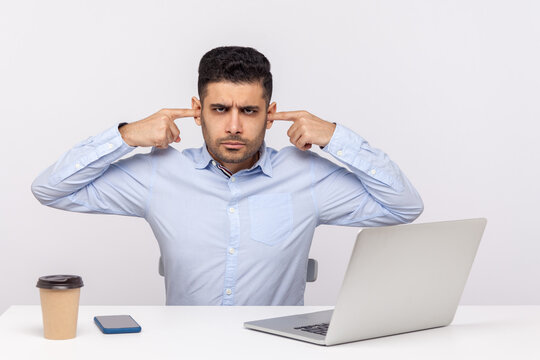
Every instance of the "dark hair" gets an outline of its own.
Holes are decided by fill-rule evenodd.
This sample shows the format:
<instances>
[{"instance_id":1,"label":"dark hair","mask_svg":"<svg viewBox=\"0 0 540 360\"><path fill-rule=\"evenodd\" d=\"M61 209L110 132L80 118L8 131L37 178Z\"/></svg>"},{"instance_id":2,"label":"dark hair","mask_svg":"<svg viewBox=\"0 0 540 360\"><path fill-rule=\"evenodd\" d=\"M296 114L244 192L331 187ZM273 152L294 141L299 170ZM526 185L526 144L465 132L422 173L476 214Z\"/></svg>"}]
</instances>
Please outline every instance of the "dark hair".
<instances>
[{"instance_id":1,"label":"dark hair","mask_svg":"<svg viewBox=\"0 0 540 360\"><path fill-rule=\"evenodd\" d=\"M212 82L229 81L235 83L251 83L260 82L263 88L263 96L268 107L272 93L272 76L270 70L270 63L266 57L256 50L250 47L228 46L224 46L215 48L209 51L201 58L199 66L198 91L201 102L206 95L207 85Z\"/></svg>"}]
</instances>

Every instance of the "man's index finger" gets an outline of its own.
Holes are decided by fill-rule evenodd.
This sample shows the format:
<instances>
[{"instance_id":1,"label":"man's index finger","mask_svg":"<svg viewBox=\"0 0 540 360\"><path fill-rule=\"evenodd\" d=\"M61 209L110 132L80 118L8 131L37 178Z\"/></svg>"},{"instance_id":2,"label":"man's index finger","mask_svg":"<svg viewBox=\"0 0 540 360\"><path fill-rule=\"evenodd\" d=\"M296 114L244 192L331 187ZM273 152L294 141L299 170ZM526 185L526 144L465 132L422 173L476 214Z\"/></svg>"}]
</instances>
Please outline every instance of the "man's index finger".
<instances>
[{"instance_id":1,"label":"man's index finger","mask_svg":"<svg viewBox=\"0 0 540 360\"><path fill-rule=\"evenodd\" d=\"M192 109L165 109L170 116L174 119L188 117L196 117L200 116L200 110Z\"/></svg>"},{"instance_id":2,"label":"man's index finger","mask_svg":"<svg viewBox=\"0 0 540 360\"><path fill-rule=\"evenodd\" d=\"M269 113L268 116L268 120L278 120L293 121L298 120L302 115L303 117L303 112L299 111L286 111L288 112L283 112Z\"/></svg>"}]
</instances>

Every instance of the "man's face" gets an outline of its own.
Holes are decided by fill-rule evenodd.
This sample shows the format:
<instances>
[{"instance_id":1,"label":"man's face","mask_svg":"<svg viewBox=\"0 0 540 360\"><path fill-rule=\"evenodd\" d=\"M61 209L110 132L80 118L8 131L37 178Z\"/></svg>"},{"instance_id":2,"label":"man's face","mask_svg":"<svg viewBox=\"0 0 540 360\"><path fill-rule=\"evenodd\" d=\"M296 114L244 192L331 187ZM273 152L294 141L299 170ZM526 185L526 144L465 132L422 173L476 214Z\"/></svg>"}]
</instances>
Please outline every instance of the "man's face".
<instances>
[{"instance_id":1,"label":"man's face","mask_svg":"<svg viewBox=\"0 0 540 360\"><path fill-rule=\"evenodd\" d=\"M231 82L223 81L208 84L201 112L201 117L196 119L197 124L202 126L202 132L209 152L214 158L227 167L231 166L237 170L247 168L253 164L257 153L264 139L265 133L271 126L273 122L267 120L267 113L275 112L276 104L272 103L266 109L266 102L263 96L263 86L259 83L246 83L236 84ZM195 109L201 106L199 100L194 97L191 105Z\"/></svg>"}]
</instances>

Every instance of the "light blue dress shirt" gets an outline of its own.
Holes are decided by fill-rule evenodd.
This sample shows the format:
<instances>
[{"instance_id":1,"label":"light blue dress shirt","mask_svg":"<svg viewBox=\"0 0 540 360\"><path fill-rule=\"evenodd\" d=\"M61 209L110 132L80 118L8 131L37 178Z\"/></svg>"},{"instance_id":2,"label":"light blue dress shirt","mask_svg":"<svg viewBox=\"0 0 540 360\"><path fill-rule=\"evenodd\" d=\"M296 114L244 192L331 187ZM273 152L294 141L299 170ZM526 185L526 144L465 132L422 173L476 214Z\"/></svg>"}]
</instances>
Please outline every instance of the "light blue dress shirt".
<instances>
[{"instance_id":1,"label":"light blue dress shirt","mask_svg":"<svg viewBox=\"0 0 540 360\"><path fill-rule=\"evenodd\" d=\"M252 168L239 171L230 178L219 169L204 145L197 149L186 149L181 152L171 147L164 149L153 148L149 154L139 154L119 160L134 149L123 141L116 125L109 129L76 145L37 177L32 184L32 192L42 204L69 211L111 214L142 217L149 223L159 244L164 267L167 305L303 305L308 256L315 228L321 224L365 227L408 223L417 218L424 209L421 198L397 165L382 151L371 147L364 138L338 123L330 142L324 149L351 171L310 151L301 151L291 145L278 151L263 144L260 150L260 159Z\"/></svg>"}]
</instances>

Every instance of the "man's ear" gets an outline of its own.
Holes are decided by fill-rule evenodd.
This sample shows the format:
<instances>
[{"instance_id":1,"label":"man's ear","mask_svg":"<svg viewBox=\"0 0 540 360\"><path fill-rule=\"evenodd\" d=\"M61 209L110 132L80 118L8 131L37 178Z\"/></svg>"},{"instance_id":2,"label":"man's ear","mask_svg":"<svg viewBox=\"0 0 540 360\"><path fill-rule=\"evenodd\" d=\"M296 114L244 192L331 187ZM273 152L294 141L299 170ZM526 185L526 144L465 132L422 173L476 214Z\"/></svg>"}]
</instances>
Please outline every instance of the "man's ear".
<instances>
[{"instance_id":1,"label":"man's ear","mask_svg":"<svg viewBox=\"0 0 540 360\"><path fill-rule=\"evenodd\" d=\"M202 113L202 108L200 100L195 97L192 97L192 109L195 110L200 110ZM199 117L195 117L195 121L198 126L201 126L201 118Z\"/></svg>"},{"instance_id":2,"label":"man's ear","mask_svg":"<svg viewBox=\"0 0 540 360\"><path fill-rule=\"evenodd\" d=\"M276 102L272 102L268 107L267 114L274 113L276 112L277 107ZM266 129L270 129L272 127L274 120L267 120Z\"/></svg>"}]
</instances>

